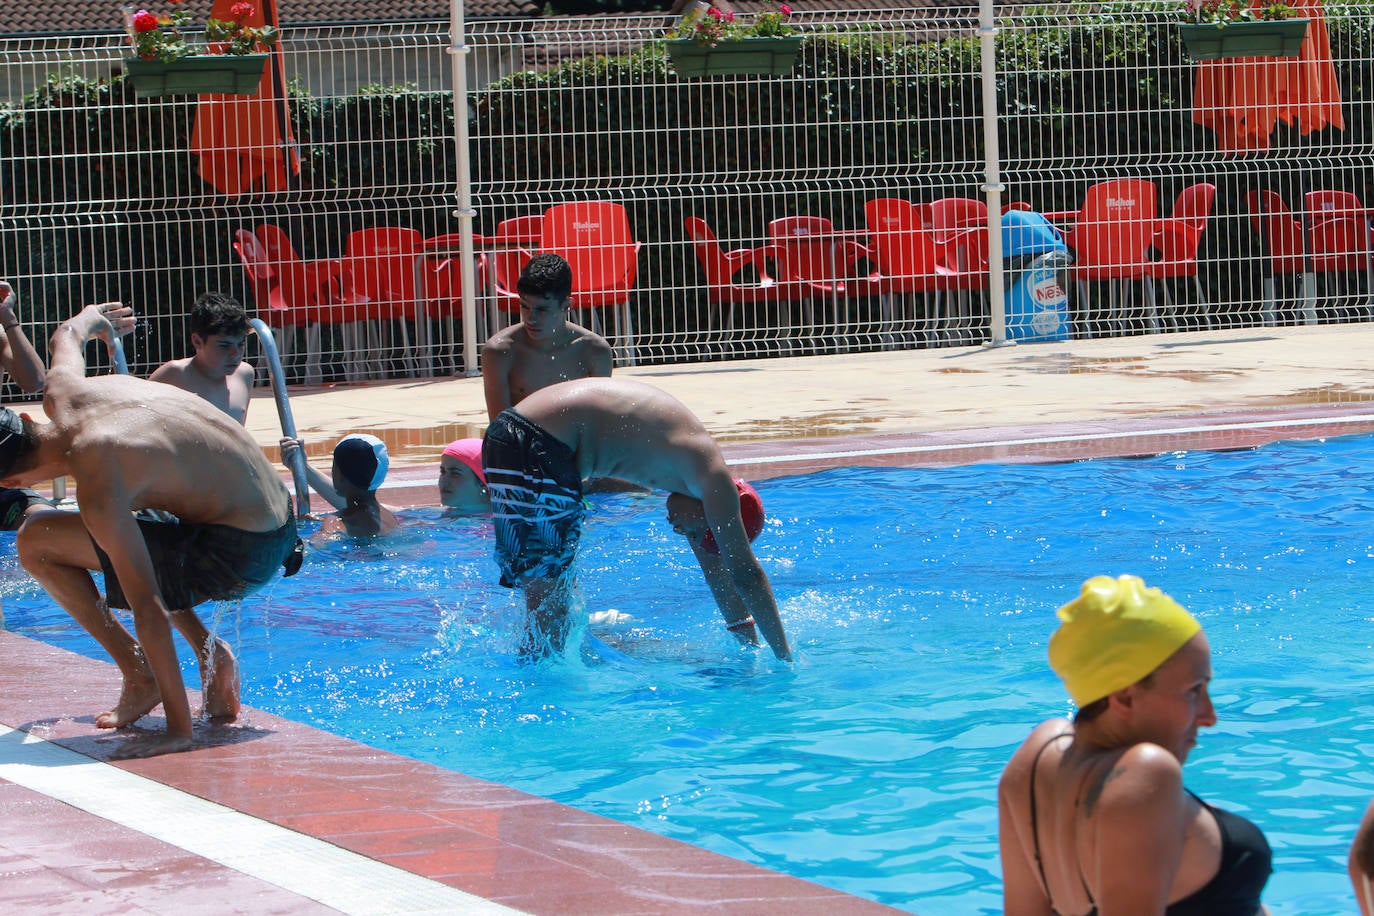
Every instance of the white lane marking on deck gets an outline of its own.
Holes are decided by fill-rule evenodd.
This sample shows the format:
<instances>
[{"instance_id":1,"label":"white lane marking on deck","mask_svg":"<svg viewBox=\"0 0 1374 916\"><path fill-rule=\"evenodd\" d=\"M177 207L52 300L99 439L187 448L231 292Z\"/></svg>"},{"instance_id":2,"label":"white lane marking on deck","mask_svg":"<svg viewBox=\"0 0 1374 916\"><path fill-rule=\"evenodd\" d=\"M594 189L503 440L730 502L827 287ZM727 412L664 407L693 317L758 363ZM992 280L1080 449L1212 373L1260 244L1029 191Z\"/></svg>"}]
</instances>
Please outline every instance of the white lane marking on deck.
<instances>
[{"instance_id":1,"label":"white lane marking on deck","mask_svg":"<svg viewBox=\"0 0 1374 916\"><path fill-rule=\"evenodd\" d=\"M1190 434L1202 432L1349 424L1374 422L1374 415L1357 415L1348 417L1326 417L1178 427L1144 428L1135 430L1053 436L902 446L856 450L809 453L791 453L783 455L742 458L730 458L729 465L742 465L784 463L907 454L913 454L1038 444L1048 444L1133 438L1137 437Z\"/></svg>"},{"instance_id":2,"label":"white lane marking on deck","mask_svg":"<svg viewBox=\"0 0 1374 916\"><path fill-rule=\"evenodd\" d=\"M515 910L181 791L77 753L27 733L0 725L0 778L22 786L349 914L517 914Z\"/></svg>"}]
</instances>

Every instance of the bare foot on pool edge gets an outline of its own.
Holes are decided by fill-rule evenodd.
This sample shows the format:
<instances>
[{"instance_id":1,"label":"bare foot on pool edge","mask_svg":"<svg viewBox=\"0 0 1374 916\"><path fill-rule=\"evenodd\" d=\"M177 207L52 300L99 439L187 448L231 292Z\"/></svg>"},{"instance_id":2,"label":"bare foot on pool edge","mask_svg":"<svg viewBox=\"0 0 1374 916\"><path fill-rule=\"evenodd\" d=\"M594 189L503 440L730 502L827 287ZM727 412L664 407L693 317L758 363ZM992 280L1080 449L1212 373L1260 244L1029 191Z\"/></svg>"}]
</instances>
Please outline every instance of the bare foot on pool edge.
<instances>
[{"instance_id":1,"label":"bare foot on pool edge","mask_svg":"<svg viewBox=\"0 0 1374 916\"><path fill-rule=\"evenodd\" d=\"M239 683L239 674L235 657L227 644L222 640L216 639L209 671L201 670L205 704L202 713L215 722L231 722L236 719L240 710Z\"/></svg>"},{"instance_id":2,"label":"bare foot on pool edge","mask_svg":"<svg viewBox=\"0 0 1374 916\"><path fill-rule=\"evenodd\" d=\"M111 760L120 760L144 758L189 750L193 745L193 739L190 737L161 734L130 738L109 756Z\"/></svg>"},{"instance_id":3,"label":"bare foot on pool edge","mask_svg":"<svg viewBox=\"0 0 1374 916\"><path fill-rule=\"evenodd\" d=\"M95 716L95 723L98 728L107 729L120 728L133 723L154 709L161 701L160 693L151 675L125 679L117 705L113 710Z\"/></svg>"}]
</instances>

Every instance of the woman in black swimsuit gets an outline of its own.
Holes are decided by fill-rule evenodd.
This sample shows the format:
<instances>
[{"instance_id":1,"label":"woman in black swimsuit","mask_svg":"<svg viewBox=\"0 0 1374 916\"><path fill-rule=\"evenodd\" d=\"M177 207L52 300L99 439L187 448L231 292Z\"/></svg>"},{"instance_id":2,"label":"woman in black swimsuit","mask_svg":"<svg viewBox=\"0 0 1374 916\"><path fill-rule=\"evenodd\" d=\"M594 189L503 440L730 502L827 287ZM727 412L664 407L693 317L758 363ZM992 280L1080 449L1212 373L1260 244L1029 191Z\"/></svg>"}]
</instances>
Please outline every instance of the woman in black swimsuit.
<instances>
[{"instance_id":1,"label":"woman in black swimsuit","mask_svg":"<svg viewBox=\"0 0 1374 916\"><path fill-rule=\"evenodd\" d=\"M1211 678L1210 649L1197 621L1163 593L1132 576L1100 577L1085 582L1080 598L1058 610L1061 625L1049 643L1050 662L1079 708L1074 720L1053 719L1038 726L1005 767L999 786L999 829L1006 916L1109 916L1125 912L1191 916L1255 916L1267 913L1259 898L1271 870L1271 851L1260 830L1244 818L1208 805L1184 789L1181 770L1199 730L1217 721L1207 688Z\"/></svg>"}]
</instances>

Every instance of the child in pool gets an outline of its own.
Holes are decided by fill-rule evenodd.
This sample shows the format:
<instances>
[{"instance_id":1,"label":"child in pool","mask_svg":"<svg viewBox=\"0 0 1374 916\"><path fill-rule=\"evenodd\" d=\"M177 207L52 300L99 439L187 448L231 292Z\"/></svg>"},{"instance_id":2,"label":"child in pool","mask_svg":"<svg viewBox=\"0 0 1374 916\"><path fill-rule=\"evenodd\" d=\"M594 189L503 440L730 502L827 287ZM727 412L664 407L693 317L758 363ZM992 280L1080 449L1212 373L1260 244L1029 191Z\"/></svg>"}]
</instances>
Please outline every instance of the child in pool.
<instances>
[{"instance_id":1,"label":"child in pool","mask_svg":"<svg viewBox=\"0 0 1374 916\"><path fill-rule=\"evenodd\" d=\"M325 517L319 534L326 535L342 532L356 538L383 536L392 533L399 525L393 509L379 503L376 493L384 480L389 466L389 459L385 444L373 435L351 434L340 440L334 448L330 480L306 462L307 481L337 512ZM280 440L283 464L290 467L292 453L303 446L301 440L284 437Z\"/></svg>"}]
</instances>

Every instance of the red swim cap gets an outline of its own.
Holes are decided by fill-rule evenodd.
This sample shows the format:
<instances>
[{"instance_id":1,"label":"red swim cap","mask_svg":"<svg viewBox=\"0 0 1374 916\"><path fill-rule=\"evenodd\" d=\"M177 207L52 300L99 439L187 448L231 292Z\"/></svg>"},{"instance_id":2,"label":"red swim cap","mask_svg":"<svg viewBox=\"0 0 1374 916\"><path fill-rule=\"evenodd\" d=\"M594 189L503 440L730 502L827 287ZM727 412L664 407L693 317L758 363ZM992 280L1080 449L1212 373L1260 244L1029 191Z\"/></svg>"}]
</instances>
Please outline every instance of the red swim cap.
<instances>
[{"instance_id":1,"label":"red swim cap","mask_svg":"<svg viewBox=\"0 0 1374 916\"><path fill-rule=\"evenodd\" d=\"M739 496L742 520L749 540L754 541L762 531L765 519L765 513L761 498L754 488L741 478L733 478ZM720 550L713 533L708 529L701 543L702 549L711 554L720 555Z\"/></svg>"}]
</instances>

